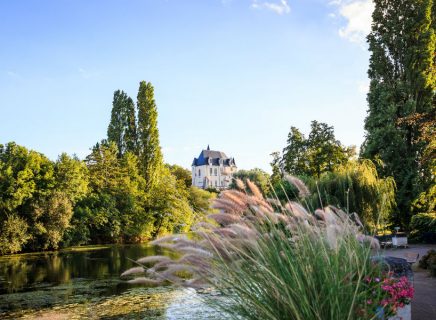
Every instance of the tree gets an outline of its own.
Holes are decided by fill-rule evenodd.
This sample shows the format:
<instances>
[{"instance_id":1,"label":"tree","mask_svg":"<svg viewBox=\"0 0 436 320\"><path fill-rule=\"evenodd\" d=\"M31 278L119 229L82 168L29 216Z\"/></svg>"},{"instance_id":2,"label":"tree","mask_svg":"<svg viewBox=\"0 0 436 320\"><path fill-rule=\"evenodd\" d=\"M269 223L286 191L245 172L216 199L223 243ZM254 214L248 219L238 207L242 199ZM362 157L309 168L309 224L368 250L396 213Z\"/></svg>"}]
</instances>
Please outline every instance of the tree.
<instances>
[{"instance_id":1,"label":"tree","mask_svg":"<svg viewBox=\"0 0 436 320\"><path fill-rule=\"evenodd\" d=\"M111 117L110 123L107 131L108 141L114 142L117 145L119 158L127 151L137 153L137 132L136 123L135 106L133 101L124 91L116 90L114 94L112 106Z\"/></svg>"},{"instance_id":2,"label":"tree","mask_svg":"<svg viewBox=\"0 0 436 320\"><path fill-rule=\"evenodd\" d=\"M310 164L309 171L312 176L320 177L321 173L326 172L330 172L338 166L347 162L354 154L354 147L344 148L339 141L335 139L333 127L324 123L320 123L316 121L312 121L311 126L311 131L307 142L308 160Z\"/></svg>"},{"instance_id":3,"label":"tree","mask_svg":"<svg viewBox=\"0 0 436 320\"><path fill-rule=\"evenodd\" d=\"M88 170L84 162L79 160L77 157L69 157L66 153L62 153L59 157L55 164L54 170L55 168L56 189L60 190L65 193L73 204L82 198L87 194L88 190L89 179Z\"/></svg>"},{"instance_id":4,"label":"tree","mask_svg":"<svg viewBox=\"0 0 436 320\"><path fill-rule=\"evenodd\" d=\"M322 173L331 171L340 165L344 164L355 155L355 150L353 146L349 147L342 146L340 142L335 139L333 127L329 126L325 123L321 123L316 121L312 121L311 126L311 131L308 138L305 138L303 134L296 128L292 127L288 136L287 145L283 151L282 163L286 171L292 175L301 176L313 176L319 178Z\"/></svg>"},{"instance_id":5,"label":"tree","mask_svg":"<svg viewBox=\"0 0 436 320\"><path fill-rule=\"evenodd\" d=\"M190 186L188 190L189 190L188 198L189 202L190 205L195 214L207 213L210 209L211 204L212 200L216 197L216 194L199 188L194 186Z\"/></svg>"},{"instance_id":6,"label":"tree","mask_svg":"<svg viewBox=\"0 0 436 320\"><path fill-rule=\"evenodd\" d=\"M154 98L154 88L150 82L142 81L140 83L137 99L138 117L138 140L141 169L142 174L146 181L148 190L152 188L158 178L160 171L163 166L163 159L159 139L159 133L157 125L157 118L158 114L156 104Z\"/></svg>"},{"instance_id":7,"label":"tree","mask_svg":"<svg viewBox=\"0 0 436 320\"><path fill-rule=\"evenodd\" d=\"M308 179L308 185L312 195L305 200L313 208L318 208L327 205L333 205L338 207L349 213L356 212L362 219L365 225L375 232L380 226L384 227L388 221L390 215L395 207L395 182L392 177L385 178L379 177L375 164L368 159L359 161L350 161L337 167L332 172L325 172L318 180Z\"/></svg>"},{"instance_id":8,"label":"tree","mask_svg":"<svg viewBox=\"0 0 436 320\"><path fill-rule=\"evenodd\" d=\"M67 173L67 167L72 164L66 155L61 157L62 161L58 162L58 176L56 176L55 164L47 158L41 154L17 145L14 143L10 143L5 146L0 146L0 224L4 234L1 241L10 241L9 249L1 251L13 253L23 249L42 250L58 248L65 231L69 226L72 213L72 200L80 194L80 190L73 192L67 184L71 183L80 187L80 183L76 184L77 179L73 178L75 172Z\"/></svg>"},{"instance_id":9,"label":"tree","mask_svg":"<svg viewBox=\"0 0 436 320\"><path fill-rule=\"evenodd\" d=\"M281 156L279 151L278 153L277 151L272 153L269 155L273 158L270 164L272 169L272 174L270 180L271 178L271 184L274 185L278 183L282 180L281 160Z\"/></svg>"},{"instance_id":10,"label":"tree","mask_svg":"<svg viewBox=\"0 0 436 320\"><path fill-rule=\"evenodd\" d=\"M148 236L153 230L147 230L151 218L146 215L148 206L147 199L148 195L145 191L146 183L139 171L139 159L134 153L127 151L119 159L116 145L112 142L103 141L94 147L91 154L86 158L90 179L91 192L86 198L79 202L75 209L73 220L74 227L81 232L83 237L72 229L67 236L70 243L100 242L139 242Z\"/></svg>"},{"instance_id":11,"label":"tree","mask_svg":"<svg viewBox=\"0 0 436 320\"><path fill-rule=\"evenodd\" d=\"M12 142L5 146L0 144L0 217L17 211L25 213L29 211L30 206L32 202L49 194L55 185L54 172L53 164L48 158L37 152L27 149Z\"/></svg>"},{"instance_id":12,"label":"tree","mask_svg":"<svg viewBox=\"0 0 436 320\"><path fill-rule=\"evenodd\" d=\"M160 173L159 179L154 183L148 198L148 210L153 220L153 228L150 236L154 238L159 235L177 232L187 232L194 219L193 210L191 209L187 200L187 195L186 190L178 187L180 185L175 177L170 172L168 168L163 167Z\"/></svg>"},{"instance_id":13,"label":"tree","mask_svg":"<svg viewBox=\"0 0 436 320\"><path fill-rule=\"evenodd\" d=\"M183 187L189 188L192 184L192 178L191 171L188 170L180 166L176 165L167 165L170 171L177 179L179 181L185 186Z\"/></svg>"},{"instance_id":14,"label":"tree","mask_svg":"<svg viewBox=\"0 0 436 320\"><path fill-rule=\"evenodd\" d=\"M236 182L235 184L235 179L239 179L245 182L248 179L257 185L265 196L266 195L268 194L270 190L270 178L269 174L264 171L263 170L258 168L253 168L255 169L247 170L240 170L236 172L233 176L233 178L234 178L229 187L235 189L237 189Z\"/></svg>"},{"instance_id":15,"label":"tree","mask_svg":"<svg viewBox=\"0 0 436 320\"><path fill-rule=\"evenodd\" d=\"M33 205L33 219L32 223L33 237L31 240L31 246L35 249L40 249L44 250L51 249L58 249L59 245L63 238L65 232L70 225L70 221L73 213L73 208L70 200L66 193L59 191L54 191L44 199L42 199Z\"/></svg>"},{"instance_id":16,"label":"tree","mask_svg":"<svg viewBox=\"0 0 436 320\"><path fill-rule=\"evenodd\" d=\"M424 151L430 141L422 141L418 121L409 121L419 116L434 113L435 107L435 91L436 87L435 56L436 39L435 34L435 5L432 0L375 0L375 9L373 15L372 31L368 37L369 48L371 55L368 73L370 80L370 90L367 97L369 108L365 122L366 138L360 155L365 158L382 160L383 165L377 168L383 176L393 176L397 186L396 200L399 212L393 218L396 223L401 223L406 229L410 219L410 208L412 202L422 190L426 179L421 170Z\"/></svg>"},{"instance_id":17,"label":"tree","mask_svg":"<svg viewBox=\"0 0 436 320\"><path fill-rule=\"evenodd\" d=\"M89 171L89 182L91 187L94 192L102 192L115 193L120 183L120 166L118 158L118 150L116 145L114 142L110 142L103 140L92 148L91 154L87 156L85 162Z\"/></svg>"},{"instance_id":18,"label":"tree","mask_svg":"<svg viewBox=\"0 0 436 320\"><path fill-rule=\"evenodd\" d=\"M287 146L283 150L283 157L282 162L286 171L294 175L303 175L307 173L308 169L307 162L308 162L307 155L307 150L308 144L306 139L302 133L297 128L292 126L288 135Z\"/></svg>"},{"instance_id":19,"label":"tree","mask_svg":"<svg viewBox=\"0 0 436 320\"><path fill-rule=\"evenodd\" d=\"M10 214L6 218L0 226L0 255L8 254L12 254L18 252L22 250L24 246L30 238L28 231L28 225L25 220L21 218L16 214Z\"/></svg>"}]
</instances>

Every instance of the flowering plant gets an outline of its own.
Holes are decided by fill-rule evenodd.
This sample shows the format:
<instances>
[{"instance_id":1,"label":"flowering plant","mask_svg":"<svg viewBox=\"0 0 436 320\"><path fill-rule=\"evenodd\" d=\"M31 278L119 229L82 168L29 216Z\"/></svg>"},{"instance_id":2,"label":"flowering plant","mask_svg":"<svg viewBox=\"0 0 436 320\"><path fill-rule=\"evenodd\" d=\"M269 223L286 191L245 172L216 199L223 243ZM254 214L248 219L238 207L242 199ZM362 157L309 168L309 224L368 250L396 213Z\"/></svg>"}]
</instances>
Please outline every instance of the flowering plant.
<instances>
[{"instance_id":1,"label":"flowering plant","mask_svg":"<svg viewBox=\"0 0 436 320\"><path fill-rule=\"evenodd\" d=\"M371 295L365 297L366 300L364 301L365 307L361 306L361 313L365 311L374 314L380 314L380 310L383 310L383 316L387 317L395 315L397 313L397 309L409 304L414 294L414 288L406 276L398 278L393 277L393 272L388 272L380 276L366 277L364 282L367 290L364 290Z\"/></svg>"},{"instance_id":2,"label":"flowering plant","mask_svg":"<svg viewBox=\"0 0 436 320\"><path fill-rule=\"evenodd\" d=\"M383 280L381 285L381 289L385 292L385 296L383 300L381 300L381 304L385 309L385 314L390 315L396 314L398 308L404 307L405 305L410 304L412 298L414 294L414 289L412 285L407 278L404 276L400 278L395 278L389 277Z\"/></svg>"}]
</instances>

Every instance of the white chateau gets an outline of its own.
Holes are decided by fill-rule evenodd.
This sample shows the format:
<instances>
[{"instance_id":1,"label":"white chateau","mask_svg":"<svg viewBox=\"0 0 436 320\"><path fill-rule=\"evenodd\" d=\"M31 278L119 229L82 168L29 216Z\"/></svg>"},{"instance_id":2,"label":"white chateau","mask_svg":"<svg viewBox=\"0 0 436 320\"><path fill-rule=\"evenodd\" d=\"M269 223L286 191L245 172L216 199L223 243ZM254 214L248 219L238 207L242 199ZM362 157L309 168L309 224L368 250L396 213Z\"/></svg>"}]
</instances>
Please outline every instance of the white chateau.
<instances>
[{"instance_id":1,"label":"white chateau","mask_svg":"<svg viewBox=\"0 0 436 320\"><path fill-rule=\"evenodd\" d=\"M233 174L237 171L237 169L234 158L227 157L226 154L220 151L211 151L208 145L207 150L202 150L198 158L194 158L192 165L192 185L203 189L210 188L224 189L228 187L232 181Z\"/></svg>"}]
</instances>

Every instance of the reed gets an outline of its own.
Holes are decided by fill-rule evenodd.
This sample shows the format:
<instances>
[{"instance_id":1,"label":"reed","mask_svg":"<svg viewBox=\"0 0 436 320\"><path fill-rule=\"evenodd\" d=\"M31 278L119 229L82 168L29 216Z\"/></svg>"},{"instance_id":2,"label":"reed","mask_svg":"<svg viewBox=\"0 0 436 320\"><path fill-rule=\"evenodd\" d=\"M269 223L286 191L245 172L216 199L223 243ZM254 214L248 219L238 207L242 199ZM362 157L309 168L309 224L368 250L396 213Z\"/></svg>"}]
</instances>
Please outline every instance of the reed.
<instances>
[{"instance_id":1,"label":"reed","mask_svg":"<svg viewBox=\"0 0 436 320\"><path fill-rule=\"evenodd\" d=\"M328 206L313 213L306 210L301 204L294 202L282 204L264 198L256 185L248 181L246 185L238 181L239 190L223 191L213 207L221 211L208 217L215 223L202 223L195 227L193 239L175 236L155 241L156 246L171 245L180 257L165 262L164 268L156 268L153 263L162 263L162 257L143 259L137 261L149 263L145 268L148 278L140 277L141 281L153 284L169 282L187 287L202 288L211 288L220 294L222 298L206 297L207 301L233 318L242 319L299 319L303 320L318 319L367 319L376 318L377 310L366 303L370 294L364 282L364 278L380 276L380 268L371 261L371 248L377 247L378 243L374 238L364 235L360 221L357 216L351 216L336 208ZM298 185L304 195L307 190L300 181L289 179Z\"/></svg>"}]
</instances>

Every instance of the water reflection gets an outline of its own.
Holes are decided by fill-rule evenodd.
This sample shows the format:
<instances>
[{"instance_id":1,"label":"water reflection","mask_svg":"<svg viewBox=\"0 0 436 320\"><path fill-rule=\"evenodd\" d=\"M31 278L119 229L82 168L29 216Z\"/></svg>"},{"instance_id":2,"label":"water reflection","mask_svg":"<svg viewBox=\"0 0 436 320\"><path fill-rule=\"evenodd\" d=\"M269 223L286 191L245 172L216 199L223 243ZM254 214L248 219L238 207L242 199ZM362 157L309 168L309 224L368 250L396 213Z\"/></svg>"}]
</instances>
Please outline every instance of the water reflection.
<instances>
[{"instance_id":1,"label":"water reflection","mask_svg":"<svg viewBox=\"0 0 436 320\"><path fill-rule=\"evenodd\" d=\"M85 247L56 252L19 255L7 257L0 257L0 316L16 310L45 308L57 305L86 302L95 299L119 294L132 289L132 285L127 284L120 280L119 275L125 270L133 266L133 260L147 255L160 254L167 254L161 249L144 245L131 245L115 246Z\"/></svg>"}]
</instances>

